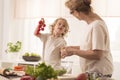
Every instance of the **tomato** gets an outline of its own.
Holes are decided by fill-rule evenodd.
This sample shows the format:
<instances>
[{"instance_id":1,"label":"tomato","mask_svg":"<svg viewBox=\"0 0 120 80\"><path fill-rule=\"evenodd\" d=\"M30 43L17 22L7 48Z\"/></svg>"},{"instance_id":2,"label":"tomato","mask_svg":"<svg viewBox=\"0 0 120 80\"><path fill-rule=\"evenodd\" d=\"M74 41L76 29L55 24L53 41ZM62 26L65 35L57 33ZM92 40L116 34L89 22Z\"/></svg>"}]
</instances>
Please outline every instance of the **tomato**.
<instances>
[{"instance_id":1,"label":"tomato","mask_svg":"<svg viewBox=\"0 0 120 80\"><path fill-rule=\"evenodd\" d=\"M14 70L19 71L25 70L24 69L24 67L22 66L16 66L15 65Z\"/></svg>"}]
</instances>

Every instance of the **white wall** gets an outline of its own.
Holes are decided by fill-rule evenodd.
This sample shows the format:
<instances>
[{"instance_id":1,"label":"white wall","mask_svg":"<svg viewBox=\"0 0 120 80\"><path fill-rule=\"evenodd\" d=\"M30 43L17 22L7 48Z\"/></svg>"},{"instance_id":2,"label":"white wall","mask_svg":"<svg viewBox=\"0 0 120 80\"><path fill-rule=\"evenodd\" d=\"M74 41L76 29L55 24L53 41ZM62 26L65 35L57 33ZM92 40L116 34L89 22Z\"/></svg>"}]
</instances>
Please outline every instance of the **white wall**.
<instances>
[{"instance_id":1,"label":"white wall","mask_svg":"<svg viewBox=\"0 0 120 80\"><path fill-rule=\"evenodd\" d=\"M2 37L3 37L2 34L2 30L3 26L2 28L3 24L2 25L3 21L3 2L4 1L0 0L0 39L1 37L0 41L0 45L2 45L2 40L3 42ZM0 52L2 52L2 46L0 46ZM2 55L1 54L3 53L0 53L0 59Z\"/></svg>"}]
</instances>

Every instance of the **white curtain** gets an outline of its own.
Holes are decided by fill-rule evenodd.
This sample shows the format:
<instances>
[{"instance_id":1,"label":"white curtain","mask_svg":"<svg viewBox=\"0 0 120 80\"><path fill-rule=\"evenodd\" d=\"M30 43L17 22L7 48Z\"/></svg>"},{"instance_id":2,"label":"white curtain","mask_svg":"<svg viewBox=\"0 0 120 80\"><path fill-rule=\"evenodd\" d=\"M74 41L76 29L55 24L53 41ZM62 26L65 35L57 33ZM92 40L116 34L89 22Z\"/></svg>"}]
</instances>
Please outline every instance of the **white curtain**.
<instances>
[{"instance_id":1,"label":"white curtain","mask_svg":"<svg viewBox=\"0 0 120 80\"><path fill-rule=\"evenodd\" d=\"M69 13L68 9L65 8L64 3L67 0L0 0L0 53L1 51L0 56L1 57L3 53L4 55L7 45L7 43L11 41L12 42L21 41L23 45L22 44L22 49L21 54L28 51L29 52L35 52L41 54L42 54L42 44L40 40L33 35L34 30L38 23L41 17L45 17L46 23L49 26L54 20L55 19L60 16L63 17L64 17L68 20L70 27L71 31L67 38L68 44L69 45L79 44L79 41L77 36L76 35L79 31L77 32L79 26L83 27L84 26L82 22L81 24L76 18L70 16ZM120 18L112 17L103 17L103 18L106 22L108 26L108 28L110 32L111 43L111 47L112 51L117 50L115 51L120 51L120 44L119 40L120 40L119 36L120 36L119 28L120 22ZM43 32L47 32L49 31L49 27L46 27L45 31ZM77 24L76 28L72 27ZM73 41L73 37L75 37L74 39Z\"/></svg>"},{"instance_id":2,"label":"white curtain","mask_svg":"<svg viewBox=\"0 0 120 80\"><path fill-rule=\"evenodd\" d=\"M63 0L14 0L15 4L15 17L20 18L31 18L46 17L57 17L61 15L61 1Z\"/></svg>"},{"instance_id":3,"label":"white curtain","mask_svg":"<svg viewBox=\"0 0 120 80\"><path fill-rule=\"evenodd\" d=\"M29 15L27 16L26 15L28 14L24 14L20 15L16 13L14 13L18 11L20 14L19 7L17 10L15 6L17 4L16 1L18 1L22 3L22 1L24 2L25 1L26 3L27 4L28 1L29 3L29 1L32 3L33 0L6 0L1 0L1 5L0 9L1 11L0 15L1 20L0 25L0 52L1 52L0 54L3 59L4 56L4 59L6 55L5 51L7 47L7 43L10 42L16 43L14 42L19 41L23 42L22 43L22 50L20 52L21 55L25 53L26 52L33 52L37 53L41 55L42 53L42 44L40 40L36 37L33 35L34 31L34 30L38 24L38 20L39 21L41 17L37 17ZM51 22L53 22L54 18L48 18L46 21L46 23ZM24 5L23 6L27 8L26 9L26 10L30 9L26 7L30 7L28 6L30 5ZM48 32L48 27L46 27L44 32ZM35 0L38 1L39 3L39 0ZM35 3L37 3L36 1ZM37 13L36 11L35 13ZM32 14L32 11L31 12ZM28 17L29 16L29 19Z\"/></svg>"},{"instance_id":4,"label":"white curtain","mask_svg":"<svg viewBox=\"0 0 120 80\"><path fill-rule=\"evenodd\" d=\"M61 8L63 8L59 10L60 6L59 5L61 0L52 0L52 2L46 3L44 2L49 0L35 0L35 3L30 0L2 0L2 3L0 4L3 4L1 9L3 9L0 14L2 16L1 21L2 21L1 24L2 25L0 29L2 31L0 35L1 37L0 43L1 47L0 51L3 59L4 57L5 59L5 51L7 47L7 43L9 42L13 42L14 43L19 40L20 41L22 42L22 49L20 53L23 54L26 52L35 52L41 55L42 55L42 42L37 38L33 35L34 30L38 24L38 20L39 21L41 17L45 17L46 25L47 25L44 32L49 32L49 25L52 24L55 19L59 17L64 17L65 15L69 16L67 14L63 12L65 10L69 15L69 11L66 11L64 5L63 5L64 3L62 2ZM34 11L29 12L32 7L30 6L29 6L32 2L34 5L35 8L35 5L36 2L38 8L38 4L36 1L42 1L47 5L41 8L44 10L45 10L46 14L45 13L41 13L45 15L40 16L42 15L40 14L41 15L32 14ZM74 30L73 30L71 34L67 34L70 36L67 38L68 44L73 44L73 43L77 44L79 43L77 36L74 38L77 38L77 39L71 40L73 37L71 36L74 36L79 33L78 32ZM73 22L78 24L77 19L73 18L76 20L72 21L71 18L66 18L71 25L72 26L74 26ZM36 14L38 9L38 14L39 12L39 7L36 11ZM73 59L77 58L75 58L72 59L76 62L79 62ZM61 15L61 10L62 10L63 13ZM23 6L22 4L22 1L23 1ZM22 5L20 7L20 3ZM53 2L53 1L55 2L54 4ZM24 5L27 4L29 4L28 5ZM21 7L22 7L23 8L19 8ZM76 41L77 40L78 40L78 42ZM52 6L50 6L51 4ZM53 6L57 6L55 7ZM28 13L27 11L28 9ZM42 11L41 9L40 11ZM77 30L79 30L78 28ZM63 0L64 1L66 0ZM49 12L46 12L47 11Z\"/></svg>"}]
</instances>

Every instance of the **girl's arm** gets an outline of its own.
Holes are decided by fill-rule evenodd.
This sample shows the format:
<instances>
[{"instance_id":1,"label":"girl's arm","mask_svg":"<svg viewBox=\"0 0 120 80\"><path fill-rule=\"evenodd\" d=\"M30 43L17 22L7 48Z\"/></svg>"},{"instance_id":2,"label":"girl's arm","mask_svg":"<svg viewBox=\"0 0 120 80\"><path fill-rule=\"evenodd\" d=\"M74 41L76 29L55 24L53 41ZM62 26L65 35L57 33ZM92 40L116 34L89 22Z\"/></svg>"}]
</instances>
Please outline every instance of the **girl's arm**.
<instances>
[{"instance_id":1,"label":"girl's arm","mask_svg":"<svg viewBox=\"0 0 120 80\"><path fill-rule=\"evenodd\" d=\"M34 33L35 36L40 36L40 26L38 25L35 30Z\"/></svg>"}]
</instances>

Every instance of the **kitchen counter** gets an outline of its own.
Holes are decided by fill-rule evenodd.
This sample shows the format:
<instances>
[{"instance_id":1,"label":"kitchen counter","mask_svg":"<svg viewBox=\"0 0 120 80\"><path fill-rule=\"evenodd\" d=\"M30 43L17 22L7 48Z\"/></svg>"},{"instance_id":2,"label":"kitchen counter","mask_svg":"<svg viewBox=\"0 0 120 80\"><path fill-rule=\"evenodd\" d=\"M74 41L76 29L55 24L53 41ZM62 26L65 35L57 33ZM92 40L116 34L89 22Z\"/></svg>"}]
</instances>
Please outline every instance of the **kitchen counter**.
<instances>
[{"instance_id":1,"label":"kitchen counter","mask_svg":"<svg viewBox=\"0 0 120 80\"><path fill-rule=\"evenodd\" d=\"M0 75L0 80L20 80L20 77L12 78L7 78L3 76Z\"/></svg>"},{"instance_id":2,"label":"kitchen counter","mask_svg":"<svg viewBox=\"0 0 120 80\"><path fill-rule=\"evenodd\" d=\"M70 74L66 74L62 76L58 76L58 80L76 80L76 76ZM19 77L14 78L16 77L12 78L9 79L2 76L0 76L0 80L20 80L20 77Z\"/></svg>"},{"instance_id":3,"label":"kitchen counter","mask_svg":"<svg viewBox=\"0 0 120 80\"><path fill-rule=\"evenodd\" d=\"M39 63L43 62L42 61L34 62L25 61L21 59L19 60L14 61L10 60L0 60L1 63L7 63L20 64L31 64L35 66ZM71 74L66 74L62 76L58 76L58 80L75 80L76 78L77 77ZM0 80L20 80L20 77L16 77L9 79L6 78L2 76L0 76Z\"/></svg>"},{"instance_id":4,"label":"kitchen counter","mask_svg":"<svg viewBox=\"0 0 120 80\"><path fill-rule=\"evenodd\" d=\"M0 61L2 63L14 63L19 64L17 63L26 64L31 64L36 65L42 61L33 62L27 61L22 60L24 59L16 60L17 61L3 59L1 60Z\"/></svg>"},{"instance_id":5,"label":"kitchen counter","mask_svg":"<svg viewBox=\"0 0 120 80\"><path fill-rule=\"evenodd\" d=\"M58 76L58 80L76 80L76 78L77 76L70 74L66 74L62 76Z\"/></svg>"}]
</instances>

